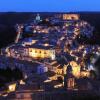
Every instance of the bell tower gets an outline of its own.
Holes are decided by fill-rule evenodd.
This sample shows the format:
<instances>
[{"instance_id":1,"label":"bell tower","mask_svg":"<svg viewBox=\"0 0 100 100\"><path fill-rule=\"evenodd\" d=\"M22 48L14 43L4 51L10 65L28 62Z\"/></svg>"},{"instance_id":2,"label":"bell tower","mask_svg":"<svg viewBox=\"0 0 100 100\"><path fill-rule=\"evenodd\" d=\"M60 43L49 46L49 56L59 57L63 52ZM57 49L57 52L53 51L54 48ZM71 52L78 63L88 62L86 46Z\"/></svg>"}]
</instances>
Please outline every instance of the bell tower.
<instances>
[{"instance_id":1,"label":"bell tower","mask_svg":"<svg viewBox=\"0 0 100 100\"><path fill-rule=\"evenodd\" d=\"M64 78L64 84L66 89L68 90L72 90L74 88L75 84L75 79L72 73L72 67L69 63L66 70L66 74Z\"/></svg>"}]
</instances>

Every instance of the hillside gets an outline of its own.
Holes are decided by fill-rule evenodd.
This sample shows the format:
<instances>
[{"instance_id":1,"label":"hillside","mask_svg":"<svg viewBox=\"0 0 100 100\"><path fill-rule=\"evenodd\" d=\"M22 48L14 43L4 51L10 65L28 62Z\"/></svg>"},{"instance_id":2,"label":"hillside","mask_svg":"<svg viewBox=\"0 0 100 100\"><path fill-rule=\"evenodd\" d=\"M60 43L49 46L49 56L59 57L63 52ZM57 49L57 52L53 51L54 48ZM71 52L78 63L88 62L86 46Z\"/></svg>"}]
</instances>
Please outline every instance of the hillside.
<instances>
[{"instance_id":1,"label":"hillside","mask_svg":"<svg viewBox=\"0 0 100 100\"><path fill-rule=\"evenodd\" d=\"M16 33L14 27L15 24L18 23L26 23L31 21L35 17L36 13L29 12L23 13L19 12L21 13L16 12L18 13L14 12L9 12L5 13L0 13L0 48L5 46L14 41L15 37L16 37ZM79 15L80 13L80 18L83 20L88 21L91 25L95 27L94 36L98 38L95 39L98 39L94 42L100 43L99 39L100 37L99 33L100 31L100 13L98 12L86 12L88 13L84 12L78 12ZM48 13L44 12L46 13L41 13L42 17L46 16L50 16L55 13Z\"/></svg>"}]
</instances>

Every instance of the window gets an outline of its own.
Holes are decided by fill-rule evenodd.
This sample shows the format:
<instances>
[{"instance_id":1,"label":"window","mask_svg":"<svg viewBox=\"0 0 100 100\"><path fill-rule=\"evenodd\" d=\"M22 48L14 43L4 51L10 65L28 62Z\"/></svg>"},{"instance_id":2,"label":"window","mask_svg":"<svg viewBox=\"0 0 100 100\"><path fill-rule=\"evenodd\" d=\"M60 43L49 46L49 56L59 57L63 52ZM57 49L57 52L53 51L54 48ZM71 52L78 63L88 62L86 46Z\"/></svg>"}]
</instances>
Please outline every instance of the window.
<instances>
[{"instance_id":1,"label":"window","mask_svg":"<svg viewBox=\"0 0 100 100\"><path fill-rule=\"evenodd\" d=\"M32 49L30 49L30 52L32 52Z\"/></svg>"},{"instance_id":2,"label":"window","mask_svg":"<svg viewBox=\"0 0 100 100\"><path fill-rule=\"evenodd\" d=\"M44 50L44 54L47 54L46 50L45 52Z\"/></svg>"},{"instance_id":3,"label":"window","mask_svg":"<svg viewBox=\"0 0 100 100\"><path fill-rule=\"evenodd\" d=\"M35 52L36 53L37 53L36 49Z\"/></svg>"}]
</instances>

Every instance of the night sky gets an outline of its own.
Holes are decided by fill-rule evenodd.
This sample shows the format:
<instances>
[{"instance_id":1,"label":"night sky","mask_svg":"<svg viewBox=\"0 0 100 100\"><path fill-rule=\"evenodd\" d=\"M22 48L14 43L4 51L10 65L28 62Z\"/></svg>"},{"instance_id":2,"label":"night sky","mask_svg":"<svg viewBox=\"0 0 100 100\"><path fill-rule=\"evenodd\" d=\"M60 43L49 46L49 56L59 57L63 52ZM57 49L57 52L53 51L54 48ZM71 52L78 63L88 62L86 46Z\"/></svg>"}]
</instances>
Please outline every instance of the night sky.
<instances>
[{"instance_id":1,"label":"night sky","mask_svg":"<svg viewBox=\"0 0 100 100\"><path fill-rule=\"evenodd\" d=\"M67 12L73 11L71 12L76 11L100 11L100 0L0 0L0 12L16 11L19 12L30 12L28 11L33 12L31 11L36 12L60 12L58 11L62 12L66 12L69 11Z\"/></svg>"}]
</instances>

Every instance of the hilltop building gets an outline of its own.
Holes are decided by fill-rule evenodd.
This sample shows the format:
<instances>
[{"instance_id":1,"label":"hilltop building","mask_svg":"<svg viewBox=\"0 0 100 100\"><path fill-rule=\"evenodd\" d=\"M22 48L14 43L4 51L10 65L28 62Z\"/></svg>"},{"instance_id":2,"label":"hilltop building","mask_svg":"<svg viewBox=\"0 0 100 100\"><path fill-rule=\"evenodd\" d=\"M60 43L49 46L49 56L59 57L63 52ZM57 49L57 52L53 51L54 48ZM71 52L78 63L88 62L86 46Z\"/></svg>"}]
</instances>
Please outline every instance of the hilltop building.
<instances>
[{"instance_id":1,"label":"hilltop building","mask_svg":"<svg viewBox=\"0 0 100 100\"><path fill-rule=\"evenodd\" d=\"M63 14L63 20L79 20L79 15L77 14Z\"/></svg>"},{"instance_id":2,"label":"hilltop building","mask_svg":"<svg viewBox=\"0 0 100 100\"><path fill-rule=\"evenodd\" d=\"M79 20L80 18L81 17L77 14L55 14L55 18L63 19L64 20Z\"/></svg>"}]
</instances>

